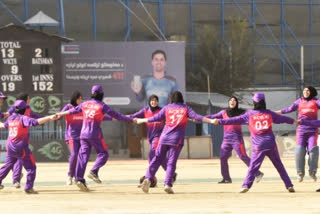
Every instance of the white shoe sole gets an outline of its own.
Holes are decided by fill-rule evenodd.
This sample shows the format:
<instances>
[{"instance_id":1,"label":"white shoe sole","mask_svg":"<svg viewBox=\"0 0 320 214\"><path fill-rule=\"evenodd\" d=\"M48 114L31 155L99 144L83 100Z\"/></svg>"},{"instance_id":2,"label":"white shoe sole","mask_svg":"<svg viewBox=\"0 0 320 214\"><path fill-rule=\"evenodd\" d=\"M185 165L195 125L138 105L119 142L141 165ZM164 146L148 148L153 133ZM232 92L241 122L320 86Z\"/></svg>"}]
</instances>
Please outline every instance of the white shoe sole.
<instances>
[{"instance_id":1,"label":"white shoe sole","mask_svg":"<svg viewBox=\"0 0 320 214\"><path fill-rule=\"evenodd\" d=\"M249 188L243 188L238 192L241 193L245 193L249 191Z\"/></svg>"},{"instance_id":2,"label":"white shoe sole","mask_svg":"<svg viewBox=\"0 0 320 214\"><path fill-rule=\"evenodd\" d=\"M259 183L262 179L264 175L263 173L261 174L256 177L256 183Z\"/></svg>"},{"instance_id":3,"label":"white shoe sole","mask_svg":"<svg viewBox=\"0 0 320 214\"><path fill-rule=\"evenodd\" d=\"M172 188L168 187L169 188L164 188L164 191L168 194L174 194L174 190L173 192Z\"/></svg>"},{"instance_id":4,"label":"white shoe sole","mask_svg":"<svg viewBox=\"0 0 320 214\"><path fill-rule=\"evenodd\" d=\"M77 187L81 190L79 191L87 192L90 190L81 182L77 182Z\"/></svg>"},{"instance_id":5,"label":"white shoe sole","mask_svg":"<svg viewBox=\"0 0 320 214\"><path fill-rule=\"evenodd\" d=\"M100 184L103 182L101 180L94 177L93 177L90 173L87 177L94 181L96 183Z\"/></svg>"},{"instance_id":6,"label":"white shoe sole","mask_svg":"<svg viewBox=\"0 0 320 214\"><path fill-rule=\"evenodd\" d=\"M149 190L151 182L147 179L145 179L141 185L142 191L145 193L149 193Z\"/></svg>"}]
</instances>

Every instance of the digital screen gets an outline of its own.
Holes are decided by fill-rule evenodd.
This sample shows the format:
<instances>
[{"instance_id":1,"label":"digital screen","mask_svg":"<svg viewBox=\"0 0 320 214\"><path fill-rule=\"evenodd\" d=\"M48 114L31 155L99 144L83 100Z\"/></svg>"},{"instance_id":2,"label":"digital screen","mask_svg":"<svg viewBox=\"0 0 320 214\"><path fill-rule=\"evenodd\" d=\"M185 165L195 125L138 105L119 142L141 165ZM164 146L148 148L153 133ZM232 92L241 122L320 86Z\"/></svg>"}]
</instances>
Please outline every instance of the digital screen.
<instances>
[{"instance_id":1,"label":"digital screen","mask_svg":"<svg viewBox=\"0 0 320 214\"><path fill-rule=\"evenodd\" d=\"M159 105L162 106L168 103L170 95L173 91L178 90L185 93L185 42L73 42L71 43L63 44L61 49L62 55L62 63L64 83L64 101L68 102L73 91L78 90L83 94L85 99L90 98L92 85L100 84L104 89L104 102L112 106L122 107L139 108L146 105L148 98L152 93L159 97ZM152 53L157 50L165 51L166 60L161 64L164 65L163 76L155 74L155 63L153 63Z\"/></svg>"}]
</instances>

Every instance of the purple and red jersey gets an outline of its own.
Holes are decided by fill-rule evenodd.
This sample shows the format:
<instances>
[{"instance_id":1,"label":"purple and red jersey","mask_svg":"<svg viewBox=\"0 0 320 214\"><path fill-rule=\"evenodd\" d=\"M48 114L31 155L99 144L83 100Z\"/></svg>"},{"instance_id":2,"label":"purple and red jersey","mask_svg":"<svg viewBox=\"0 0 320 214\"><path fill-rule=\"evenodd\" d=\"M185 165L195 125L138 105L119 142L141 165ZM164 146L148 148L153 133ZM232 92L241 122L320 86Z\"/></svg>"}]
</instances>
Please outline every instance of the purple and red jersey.
<instances>
[{"instance_id":1,"label":"purple and red jersey","mask_svg":"<svg viewBox=\"0 0 320 214\"><path fill-rule=\"evenodd\" d=\"M82 127L83 119L83 112L78 112L80 113L70 115L66 115L65 120L66 124L65 135L65 140L68 141L69 139L73 139L76 140L80 139L80 135ZM62 112L70 110L75 108L73 105L69 104L68 104L60 111ZM104 116L103 120L106 121L112 120L112 117L105 115Z\"/></svg>"},{"instance_id":2,"label":"purple and red jersey","mask_svg":"<svg viewBox=\"0 0 320 214\"><path fill-rule=\"evenodd\" d=\"M251 134L252 146L253 151L259 151L273 149L276 144L274 135L272 129L272 122L277 124L282 123L294 124L294 119L285 116L279 115L269 110L249 110L241 116L234 117L227 119L223 119L219 120L219 124L223 125L238 124L238 125L243 124L249 124L249 129Z\"/></svg>"},{"instance_id":3,"label":"purple and red jersey","mask_svg":"<svg viewBox=\"0 0 320 214\"><path fill-rule=\"evenodd\" d=\"M290 113L294 111L298 110L298 119L301 120L301 119L308 120L317 120L318 116L318 110L320 107L320 102L318 99L314 98L310 100L309 101L303 98L299 98L299 99L295 101L292 105L287 108L282 109L281 112L283 114ZM301 132L316 132L317 128L305 125L298 125L297 130Z\"/></svg>"},{"instance_id":4,"label":"purple and red jersey","mask_svg":"<svg viewBox=\"0 0 320 214\"><path fill-rule=\"evenodd\" d=\"M80 135L82 127L83 119L83 114L82 112L78 112L80 113L70 115L66 115L65 120L66 125L65 132L65 140L67 141L71 139L76 139L74 140L80 139ZM70 104L68 104L64 106L64 108L60 111L62 112L74 109L74 106Z\"/></svg>"},{"instance_id":5,"label":"purple and red jersey","mask_svg":"<svg viewBox=\"0 0 320 214\"><path fill-rule=\"evenodd\" d=\"M241 125L225 125L224 128L224 141L228 143L238 143L243 141L242 129ZM212 115L208 115L204 116L207 118L214 119L226 119L231 118L227 115L227 111L225 110L224 110Z\"/></svg>"},{"instance_id":6,"label":"purple and red jersey","mask_svg":"<svg viewBox=\"0 0 320 214\"><path fill-rule=\"evenodd\" d=\"M181 103L172 103L174 104L169 104L163 107L158 114L150 118L148 118L148 122L162 121L165 120L165 125L160 137L160 143L163 144L174 145L178 146L184 144L184 136L188 118L194 119L198 121L202 121L203 116L196 114L191 107Z\"/></svg>"},{"instance_id":7,"label":"purple and red jersey","mask_svg":"<svg viewBox=\"0 0 320 214\"><path fill-rule=\"evenodd\" d=\"M39 125L37 119L34 119L24 115L16 114L18 113L14 113L10 116L9 116L4 125L9 131L7 143L7 146L11 144L13 145L17 145L21 146L25 144L27 145L29 141L29 126L35 126Z\"/></svg>"},{"instance_id":8,"label":"purple and red jersey","mask_svg":"<svg viewBox=\"0 0 320 214\"><path fill-rule=\"evenodd\" d=\"M164 127L164 121L157 121L159 122L148 123L146 124L147 128L147 133L148 141L152 143L153 139L160 137L161 134ZM131 115L130 114L130 118L149 118L154 116L160 112L161 108L159 108L154 111L152 111L150 107L146 107Z\"/></svg>"},{"instance_id":9,"label":"purple and red jersey","mask_svg":"<svg viewBox=\"0 0 320 214\"><path fill-rule=\"evenodd\" d=\"M80 139L101 139L102 135L102 131L100 126L102 121L104 118L105 114L107 114L113 118L130 122L132 122L132 119L113 110L107 105L104 102L95 100L94 99L90 99L90 100L84 102L77 106L76 108L69 110L69 115L77 114L81 112L83 112L83 119L81 132L80 137Z\"/></svg>"}]
</instances>

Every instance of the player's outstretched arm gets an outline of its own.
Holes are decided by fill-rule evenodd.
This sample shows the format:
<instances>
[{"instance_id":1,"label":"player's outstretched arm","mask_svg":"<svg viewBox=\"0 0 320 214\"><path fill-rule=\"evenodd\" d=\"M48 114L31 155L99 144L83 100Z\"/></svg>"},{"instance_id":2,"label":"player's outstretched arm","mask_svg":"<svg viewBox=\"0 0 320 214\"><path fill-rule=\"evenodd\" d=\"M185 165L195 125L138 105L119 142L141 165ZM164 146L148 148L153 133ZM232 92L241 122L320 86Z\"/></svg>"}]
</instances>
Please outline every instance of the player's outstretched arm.
<instances>
[{"instance_id":1,"label":"player's outstretched arm","mask_svg":"<svg viewBox=\"0 0 320 214\"><path fill-rule=\"evenodd\" d=\"M63 112L59 112L55 114L58 118L56 119L59 119L61 117L69 114L69 111L65 111Z\"/></svg>"},{"instance_id":2,"label":"player's outstretched arm","mask_svg":"<svg viewBox=\"0 0 320 214\"><path fill-rule=\"evenodd\" d=\"M57 120L59 117L55 114L56 115L52 115L44 117L37 119L37 120L39 124L40 125L45 123L49 121Z\"/></svg>"}]
</instances>

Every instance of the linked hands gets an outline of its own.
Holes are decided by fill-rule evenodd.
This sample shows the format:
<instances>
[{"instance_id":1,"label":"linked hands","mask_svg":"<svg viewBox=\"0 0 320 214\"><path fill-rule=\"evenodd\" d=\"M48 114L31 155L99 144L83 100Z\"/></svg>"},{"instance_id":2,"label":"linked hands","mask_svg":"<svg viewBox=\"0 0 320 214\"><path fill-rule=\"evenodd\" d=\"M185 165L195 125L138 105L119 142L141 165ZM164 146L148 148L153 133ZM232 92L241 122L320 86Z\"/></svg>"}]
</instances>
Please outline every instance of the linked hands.
<instances>
[{"instance_id":1,"label":"linked hands","mask_svg":"<svg viewBox=\"0 0 320 214\"><path fill-rule=\"evenodd\" d=\"M135 118L134 117L133 122L137 124L147 123L149 121L145 118L141 119L142 118Z\"/></svg>"},{"instance_id":2,"label":"linked hands","mask_svg":"<svg viewBox=\"0 0 320 214\"><path fill-rule=\"evenodd\" d=\"M219 125L219 120L217 119L213 119L212 118L211 123L215 125Z\"/></svg>"}]
</instances>

